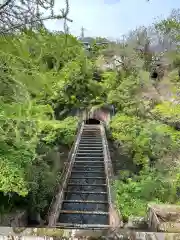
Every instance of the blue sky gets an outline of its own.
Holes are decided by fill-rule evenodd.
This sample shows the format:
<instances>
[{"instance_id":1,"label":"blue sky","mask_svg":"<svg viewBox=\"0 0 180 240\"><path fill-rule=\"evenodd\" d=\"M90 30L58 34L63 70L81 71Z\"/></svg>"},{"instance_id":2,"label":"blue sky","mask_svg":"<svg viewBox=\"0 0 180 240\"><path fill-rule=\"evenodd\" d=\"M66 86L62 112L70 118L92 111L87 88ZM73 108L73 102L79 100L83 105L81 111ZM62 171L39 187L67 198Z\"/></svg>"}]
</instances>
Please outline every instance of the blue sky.
<instances>
[{"instance_id":1,"label":"blue sky","mask_svg":"<svg viewBox=\"0 0 180 240\"><path fill-rule=\"evenodd\" d=\"M148 2L145 0L69 0L70 4L70 11L69 16L73 21L73 23L69 23L70 30L73 35L80 36L80 30L82 26L86 29L85 32L85 36L99 36L117 39L124 34L125 34L130 30L134 29L139 26L148 26L156 20L154 19L162 18L168 16L173 8L180 8L180 0L151 0ZM46 22L46 26L51 30L63 30L63 21L51 21ZM56 10L61 9L64 5L64 0L56 0Z\"/></svg>"}]
</instances>

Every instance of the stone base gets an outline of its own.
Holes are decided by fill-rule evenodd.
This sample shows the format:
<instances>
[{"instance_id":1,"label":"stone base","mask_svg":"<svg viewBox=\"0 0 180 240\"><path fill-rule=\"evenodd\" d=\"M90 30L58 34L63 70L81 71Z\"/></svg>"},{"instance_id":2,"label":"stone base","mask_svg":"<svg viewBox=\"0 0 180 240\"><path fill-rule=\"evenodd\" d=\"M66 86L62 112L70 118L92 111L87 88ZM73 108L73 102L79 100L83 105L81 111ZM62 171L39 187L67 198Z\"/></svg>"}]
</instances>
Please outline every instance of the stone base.
<instances>
[{"instance_id":1,"label":"stone base","mask_svg":"<svg viewBox=\"0 0 180 240\"><path fill-rule=\"evenodd\" d=\"M98 240L102 239L106 240L111 239L116 240L114 239L145 240L155 240L180 239L180 234L176 233L163 233L147 232L145 231L143 232L125 229L112 229L108 231L106 230L93 230L95 231L87 230L78 230L66 229L66 230L55 228L20 228L4 227L0 227L0 240L41 240L62 240L60 239L69 240L77 240L79 239Z\"/></svg>"}]
</instances>

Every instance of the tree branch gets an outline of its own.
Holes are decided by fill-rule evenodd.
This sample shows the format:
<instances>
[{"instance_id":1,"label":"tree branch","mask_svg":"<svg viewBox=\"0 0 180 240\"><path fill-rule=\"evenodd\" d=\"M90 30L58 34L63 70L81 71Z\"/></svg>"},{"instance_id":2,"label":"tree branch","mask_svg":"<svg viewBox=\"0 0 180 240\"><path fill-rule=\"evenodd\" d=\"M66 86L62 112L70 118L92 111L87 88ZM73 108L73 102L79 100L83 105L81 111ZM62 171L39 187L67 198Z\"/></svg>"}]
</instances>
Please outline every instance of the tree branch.
<instances>
[{"instance_id":1,"label":"tree branch","mask_svg":"<svg viewBox=\"0 0 180 240\"><path fill-rule=\"evenodd\" d=\"M36 29L40 27L38 26L44 26L44 21L48 20L57 19L65 19L65 21L73 22L72 21L72 20L68 18L69 8L69 1L65 0L65 8L61 10L59 14L55 14L54 11L55 5L55 1L53 0L19 0L19 2L12 0L7 0L6 3L1 6L0 17L0 34L5 34L14 32L23 28L29 28ZM47 16L45 16L46 11L50 11L50 14Z\"/></svg>"},{"instance_id":2,"label":"tree branch","mask_svg":"<svg viewBox=\"0 0 180 240\"><path fill-rule=\"evenodd\" d=\"M0 10L1 10L10 4L11 1L12 3L12 0L7 0L4 4L0 5Z\"/></svg>"}]
</instances>

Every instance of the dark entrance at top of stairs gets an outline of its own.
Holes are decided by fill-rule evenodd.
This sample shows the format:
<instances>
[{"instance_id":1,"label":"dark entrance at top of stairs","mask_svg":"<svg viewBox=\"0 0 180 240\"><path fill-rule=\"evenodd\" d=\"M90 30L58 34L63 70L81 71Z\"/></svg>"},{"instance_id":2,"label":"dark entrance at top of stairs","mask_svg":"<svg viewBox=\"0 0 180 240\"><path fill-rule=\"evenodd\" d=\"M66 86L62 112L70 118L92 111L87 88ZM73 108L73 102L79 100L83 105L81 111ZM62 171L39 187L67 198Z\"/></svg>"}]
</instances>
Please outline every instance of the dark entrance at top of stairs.
<instances>
[{"instance_id":1,"label":"dark entrance at top of stairs","mask_svg":"<svg viewBox=\"0 0 180 240\"><path fill-rule=\"evenodd\" d=\"M86 125L87 124L94 125L96 124L100 124L100 121L96 119L90 118L84 121Z\"/></svg>"}]
</instances>

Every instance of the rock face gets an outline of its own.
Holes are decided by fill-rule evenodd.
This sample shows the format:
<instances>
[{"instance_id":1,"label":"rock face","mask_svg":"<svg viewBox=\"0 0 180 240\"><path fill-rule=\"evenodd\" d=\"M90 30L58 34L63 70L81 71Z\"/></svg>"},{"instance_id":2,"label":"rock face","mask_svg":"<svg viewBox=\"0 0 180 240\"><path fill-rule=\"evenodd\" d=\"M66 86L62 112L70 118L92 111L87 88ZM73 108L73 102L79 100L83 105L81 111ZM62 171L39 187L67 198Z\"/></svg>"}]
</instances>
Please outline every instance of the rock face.
<instances>
[{"instance_id":1,"label":"rock face","mask_svg":"<svg viewBox=\"0 0 180 240\"><path fill-rule=\"evenodd\" d=\"M0 218L0 225L3 226L20 227L22 227L27 225L27 215L26 211L18 210L15 211L10 213L4 214L2 215L1 213Z\"/></svg>"},{"instance_id":2,"label":"rock face","mask_svg":"<svg viewBox=\"0 0 180 240\"><path fill-rule=\"evenodd\" d=\"M136 229L147 230L148 228L147 222L145 218L143 217L130 217L128 220L128 222L125 226L125 228Z\"/></svg>"},{"instance_id":3,"label":"rock face","mask_svg":"<svg viewBox=\"0 0 180 240\"><path fill-rule=\"evenodd\" d=\"M172 233L180 233L180 225L179 221L180 217L180 207L179 205L167 204L148 204L148 212L147 216L148 222L148 226L151 231L161 232Z\"/></svg>"},{"instance_id":4,"label":"rock face","mask_svg":"<svg viewBox=\"0 0 180 240\"><path fill-rule=\"evenodd\" d=\"M32 211L28 213L28 226L32 227L35 226L33 227L40 225L41 223L41 218L39 213L38 212L34 212Z\"/></svg>"}]
</instances>

